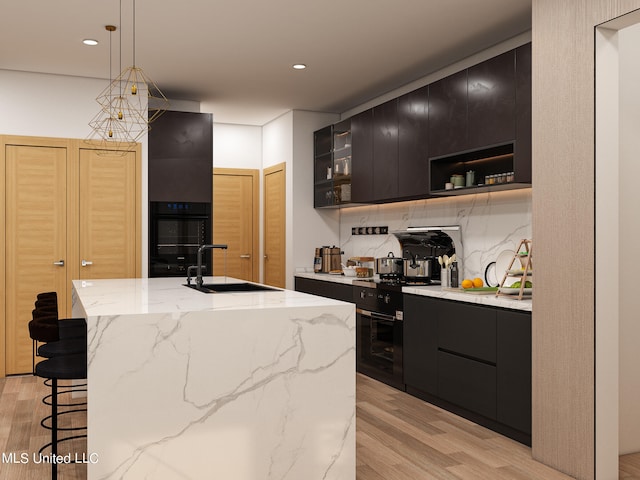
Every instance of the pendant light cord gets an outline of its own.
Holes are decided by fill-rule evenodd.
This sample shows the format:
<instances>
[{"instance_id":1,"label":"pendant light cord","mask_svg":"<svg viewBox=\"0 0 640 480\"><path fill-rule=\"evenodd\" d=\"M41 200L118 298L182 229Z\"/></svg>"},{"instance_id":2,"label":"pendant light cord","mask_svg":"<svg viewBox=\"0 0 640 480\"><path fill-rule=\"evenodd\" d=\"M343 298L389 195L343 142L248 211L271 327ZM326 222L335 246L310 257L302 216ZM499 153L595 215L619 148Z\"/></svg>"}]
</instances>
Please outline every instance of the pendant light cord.
<instances>
[{"instance_id":1,"label":"pendant light cord","mask_svg":"<svg viewBox=\"0 0 640 480\"><path fill-rule=\"evenodd\" d=\"M135 70L136 65L136 61L135 57L136 51L136 2L137 1L133 0L133 51L133 66Z\"/></svg>"}]
</instances>

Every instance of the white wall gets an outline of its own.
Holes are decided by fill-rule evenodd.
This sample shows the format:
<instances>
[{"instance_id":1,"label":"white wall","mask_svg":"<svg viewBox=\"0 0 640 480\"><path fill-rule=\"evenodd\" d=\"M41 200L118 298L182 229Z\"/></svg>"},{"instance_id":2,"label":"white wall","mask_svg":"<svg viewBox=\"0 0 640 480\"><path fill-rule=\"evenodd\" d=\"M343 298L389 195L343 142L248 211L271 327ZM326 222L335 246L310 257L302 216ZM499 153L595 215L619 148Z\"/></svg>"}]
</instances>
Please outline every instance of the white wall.
<instances>
[{"instance_id":1,"label":"white wall","mask_svg":"<svg viewBox=\"0 0 640 480\"><path fill-rule=\"evenodd\" d=\"M0 70L0 104L2 112L0 116L0 130L2 134L84 139L90 134L88 123L101 108L95 99L102 90L108 86L108 81L77 77L37 74Z\"/></svg>"},{"instance_id":2,"label":"white wall","mask_svg":"<svg viewBox=\"0 0 640 480\"><path fill-rule=\"evenodd\" d=\"M637 46L640 42L640 22L640 14L622 17L606 24L606 28L598 28L596 38L596 288L596 425L597 479L617 478L618 456L640 451L640 410L636 407L640 396L640 377L637 372L640 361L640 324L637 317L640 306L640 299L636 293L636 274L630 259L640 256L640 223L635 200L640 169L637 153L640 149L640 139L637 134L640 127L640 95L637 90L640 74Z\"/></svg>"},{"instance_id":3,"label":"white wall","mask_svg":"<svg viewBox=\"0 0 640 480\"><path fill-rule=\"evenodd\" d=\"M313 186L314 178L313 145L313 132L328 125L338 121L338 114L332 114L303 111L294 111L293 161L290 174L293 184L291 207L291 223L294 227L291 232L290 245L291 254L290 273L286 278L291 278L294 272L300 269L305 270L313 266L314 248L325 245L340 245L339 230L340 211L336 209L330 210L313 208L314 196Z\"/></svg>"},{"instance_id":4,"label":"white wall","mask_svg":"<svg viewBox=\"0 0 640 480\"><path fill-rule=\"evenodd\" d=\"M265 168L273 166L283 162L289 165L293 158L293 111L289 111L266 124L262 127L263 131L262 143L263 161L262 167Z\"/></svg>"},{"instance_id":5,"label":"white wall","mask_svg":"<svg viewBox=\"0 0 640 480\"><path fill-rule=\"evenodd\" d=\"M214 123L213 128L213 165L217 168L231 168L254 169L262 169L262 127L256 126Z\"/></svg>"},{"instance_id":6,"label":"white wall","mask_svg":"<svg viewBox=\"0 0 640 480\"><path fill-rule=\"evenodd\" d=\"M596 367L595 378L595 428L598 433L596 437L596 478L609 479L618 474L619 436L619 407L618 403L619 375L618 347L619 343L619 304L618 300L619 284L618 273L619 243L619 207L618 196L619 174L619 86L618 63L618 33L613 30L598 28L596 32L596 106L595 219L595 269L596 273L595 306Z\"/></svg>"},{"instance_id":7,"label":"white wall","mask_svg":"<svg viewBox=\"0 0 640 480\"><path fill-rule=\"evenodd\" d=\"M293 276L296 269L307 264L312 265L313 259L314 247L328 243L336 243L339 234L338 211L330 212L318 211L313 208L313 131L339 120L337 115L316 112L290 111L263 126L263 169L284 162L286 166L286 254L286 276L287 288L293 288Z\"/></svg>"},{"instance_id":8,"label":"white wall","mask_svg":"<svg viewBox=\"0 0 640 480\"><path fill-rule=\"evenodd\" d=\"M638 133L640 129L640 93L637 87L640 83L640 59L638 55L638 45L640 45L640 23L619 31L620 101L620 153L619 176L619 251L621 255L619 265L619 396L619 448L621 454L640 451L640 410L637 403L640 398L640 376L639 372L640 360L640 318L640 297L637 293L638 277L634 259L640 258L640 218L638 214L637 201L638 183L640 179L640 137Z\"/></svg>"}]
</instances>

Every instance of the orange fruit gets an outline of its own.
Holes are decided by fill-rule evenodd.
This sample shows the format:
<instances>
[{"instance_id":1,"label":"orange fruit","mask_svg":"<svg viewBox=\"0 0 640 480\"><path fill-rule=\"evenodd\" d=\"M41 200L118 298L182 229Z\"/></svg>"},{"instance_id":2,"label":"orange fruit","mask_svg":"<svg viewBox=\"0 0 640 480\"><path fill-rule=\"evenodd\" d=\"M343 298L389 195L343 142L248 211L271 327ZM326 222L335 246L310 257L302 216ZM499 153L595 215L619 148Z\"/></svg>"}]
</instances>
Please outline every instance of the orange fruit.
<instances>
[{"instance_id":1,"label":"orange fruit","mask_svg":"<svg viewBox=\"0 0 640 480\"><path fill-rule=\"evenodd\" d=\"M469 279L464 279L461 284L462 288L466 289L471 288L474 286L473 281Z\"/></svg>"},{"instance_id":2,"label":"orange fruit","mask_svg":"<svg viewBox=\"0 0 640 480\"><path fill-rule=\"evenodd\" d=\"M473 279L473 285L475 288L479 288L483 287L484 284L482 279L478 277L477 277Z\"/></svg>"}]
</instances>

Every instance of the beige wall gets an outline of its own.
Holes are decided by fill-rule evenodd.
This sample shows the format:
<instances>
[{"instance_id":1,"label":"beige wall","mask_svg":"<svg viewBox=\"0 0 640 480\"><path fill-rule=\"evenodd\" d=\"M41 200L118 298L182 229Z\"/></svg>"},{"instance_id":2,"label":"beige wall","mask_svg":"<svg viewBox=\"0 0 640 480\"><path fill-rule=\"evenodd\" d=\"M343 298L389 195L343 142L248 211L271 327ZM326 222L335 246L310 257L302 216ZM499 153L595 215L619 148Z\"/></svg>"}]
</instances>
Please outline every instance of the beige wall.
<instances>
[{"instance_id":1,"label":"beige wall","mask_svg":"<svg viewBox=\"0 0 640 480\"><path fill-rule=\"evenodd\" d=\"M619 31L620 73L620 173L619 177L620 217L619 307L620 311L619 360L620 364L619 389L620 420L619 449L621 454L640 451L640 410L637 405L640 398L640 376L638 372L640 364L640 322L637 317L640 310L640 297L637 293L638 275L632 259L640 258L640 220L637 203L638 180L640 176L640 163L637 156L640 151L640 115L640 93L637 87L640 82L640 57L637 52L640 45L640 23ZM640 22L640 14L635 20Z\"/></svg>"},{"instance_id":2,"label":"beige wall","mask_svg":"<svg viewBox=\"0 0 640 480\"><path fill-rule=\"evenodd\" d=\"M536 291L533 309L533 454L536 459L580 479L596 479L596 453L595 354L595 290L593 280L595 271L594 212L594 26L640 7L640 0L532 0L533 84L533 232L536 269ZM607 474L599 472L598 479L605 479Z\"/></svg>"}]
</instances>

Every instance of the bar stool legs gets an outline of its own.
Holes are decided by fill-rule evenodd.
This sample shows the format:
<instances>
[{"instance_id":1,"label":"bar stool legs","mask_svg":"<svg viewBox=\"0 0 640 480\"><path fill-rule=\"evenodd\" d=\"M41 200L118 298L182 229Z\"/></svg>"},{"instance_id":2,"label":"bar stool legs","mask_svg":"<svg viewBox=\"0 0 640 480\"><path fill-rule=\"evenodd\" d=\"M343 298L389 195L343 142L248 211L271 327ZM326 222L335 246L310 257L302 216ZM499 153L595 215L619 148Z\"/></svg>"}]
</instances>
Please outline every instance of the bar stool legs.
<instances>
[{"instance_id":1,"label":"bar stool legs","mask_svg":"<svg viewBox=\"0 0 640 480\"><path fill-rule=\"evenodd\" d=\"M51 430L51 442L45 445L39 450L39 454L43 454L46 449L51 448L51 476L52 480L57 479L58 467L58 448L60 443L74 439L86 437L86 433L79 435L71 435L60 439L59 431L82 430L86 430L86 426L82 427L71 427L61 428L59 425L59 419L60 415L71 413L84 410L70 410L59 412L59 403L58 399L59 379L71 380L86 379L87 361L86 354L76 354L74 355L65 355L45 360L36 364L36 375L45 378L51 379L51 415L44 418L41 422L42 426ZM51 423L50 428L46 423L50 417Z\"/></svg>"}]
</instances>

